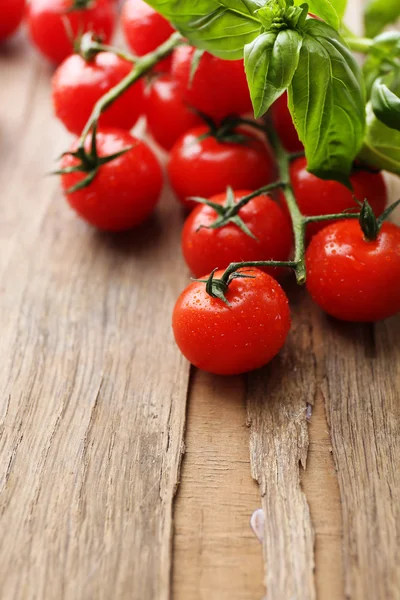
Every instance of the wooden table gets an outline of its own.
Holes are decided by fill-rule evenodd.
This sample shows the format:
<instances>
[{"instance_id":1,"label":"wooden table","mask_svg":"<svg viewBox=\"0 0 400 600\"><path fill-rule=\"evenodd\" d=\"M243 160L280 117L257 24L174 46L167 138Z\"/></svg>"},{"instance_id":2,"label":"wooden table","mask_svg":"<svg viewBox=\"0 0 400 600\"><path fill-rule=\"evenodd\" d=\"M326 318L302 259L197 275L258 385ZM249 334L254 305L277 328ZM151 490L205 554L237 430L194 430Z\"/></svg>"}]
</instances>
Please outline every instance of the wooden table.
<instances>
[{"instance_id":1,"label":"wooden table","mask_svg":"<svg viewBox=\"0 0 400 600\"><path fill-rule=\"evenodd\" d=\"M374 326L344 325L325 317L309 300L303 290L291 289L294 326L284 351L268 367L247 377L220 378L190 369L173 344L170 323L174 300L189 278L179 253L182 214L167 190L156 216L141 229L119 237L97 233L76 218L61 196L58 179L45 176L70 139L50 115L50 69L19 36L0 51L0 326L0 599L93 600L260 600L268 589L268 600L397 600L400 596L400 474L400 318L395 318ZM262 546L248 523L256 510L253 520L263 541Z\"/></svg>"}]
</instances>

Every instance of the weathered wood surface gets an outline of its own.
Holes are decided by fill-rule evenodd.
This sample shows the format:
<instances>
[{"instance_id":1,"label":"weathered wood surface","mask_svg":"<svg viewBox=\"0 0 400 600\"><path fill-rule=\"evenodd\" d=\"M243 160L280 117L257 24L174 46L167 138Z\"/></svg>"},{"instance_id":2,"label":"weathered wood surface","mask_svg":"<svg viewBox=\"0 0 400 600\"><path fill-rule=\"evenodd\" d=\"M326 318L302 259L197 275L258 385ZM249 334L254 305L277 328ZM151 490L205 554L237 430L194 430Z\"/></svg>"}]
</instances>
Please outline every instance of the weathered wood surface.
<instances>
[{"instance_id":1,"label":"weathered wood surface","mask_svg":"<svg viewBox=\"0 0 400 600\"><path fill-rule=\"evenodd\" d=\"M67 143L67 137L51 117L49 67L17 40L0 54L0 144L1 267L0 318L0 596L5 599L85 599L104 598L167 599L169 595L172 531L172 504L181 460L189 368L173 345L169 316L175 297L186 280L177 249L182 216L165 197L156 216L139 231L118 238L95 233L71 213L61 196L57 179L44 176Z\"/></svg>"},{"instance_id":2,"label":"weathered wood surface","mask_svg":"<svg viewBox=\"0 0 400 600\"><path fill-rule=\"evenodd\" d=\"M49 83L51 71L19 38L0 53L0 176L0 599L29 599L260 600L267 582L267 600L397 600L399 596L400 416L399 318L374 326L342 326L323 316L302 291L293 291L293 329L286 349L270 366L246 378L217 378L194 371L189 383L189 369L172 344L169 316L177 293L188 280L179 255L179 234L182 218L176 205L165 197L156 217L138 232L118 238L94 233L70 212L60 194L57 181L44 176L69 139L50 117ZM186 450L173 520L173 500L183 448L187 390L189 386ZM262 545L248 525L254 511L263 507L264 521L257 515ZM356 16L360 6L352 1L349 6Z\"/></svg>"}]
</instances>

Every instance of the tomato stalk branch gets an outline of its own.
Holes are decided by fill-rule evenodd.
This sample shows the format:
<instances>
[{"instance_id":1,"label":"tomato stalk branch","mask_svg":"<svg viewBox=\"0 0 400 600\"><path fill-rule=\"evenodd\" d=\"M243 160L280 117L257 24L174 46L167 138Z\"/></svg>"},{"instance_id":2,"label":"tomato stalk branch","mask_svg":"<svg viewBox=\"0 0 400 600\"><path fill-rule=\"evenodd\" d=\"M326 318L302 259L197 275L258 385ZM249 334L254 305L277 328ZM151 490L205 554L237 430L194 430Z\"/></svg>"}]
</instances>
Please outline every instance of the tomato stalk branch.
<instances>
[{"instance_id":1,"label":"tomato stalk branch","mask_svg":"<svg viewBox=\"0 0 400 600\"><path fill-rule=\"evenodd\" d=\"M183 38L177 31L171 35L169 39L152 52L140 57L137 61L131 72L120 82L99 99L94 108L85 126L79 139L79 147L83 147L86 137L98 120L103 111L104 111L131 86L148 72L159 62L170 54L178 46L183 43Z\"/></svg>"}]
</instances>

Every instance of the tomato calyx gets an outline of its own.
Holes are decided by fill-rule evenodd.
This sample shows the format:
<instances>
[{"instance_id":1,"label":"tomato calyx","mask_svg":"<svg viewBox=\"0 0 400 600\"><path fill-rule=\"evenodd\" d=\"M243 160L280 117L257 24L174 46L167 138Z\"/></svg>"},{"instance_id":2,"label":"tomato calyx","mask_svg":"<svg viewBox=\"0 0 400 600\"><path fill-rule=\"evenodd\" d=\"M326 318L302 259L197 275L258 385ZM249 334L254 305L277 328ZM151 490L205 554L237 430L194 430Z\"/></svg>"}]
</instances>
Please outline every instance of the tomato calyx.
<instances>
[{"instance_id":1,"label":"tomato calyx","mask_svg":"<svg viewBox=\"0 0 400 600\"><path fill-rule=\"evenodd\" d=\"M92 0L73 0L72 4L71 2L71 7L64 12L69 13L77 11L81 11L84 10L88 8L92 2Z\"/></svg>"},{"instance_id":2,"label":"tomato calyx","mask_svg":"<svg viewBox=\"0 0 400 600\"><path fill-rule=\"evenodd\" d=\"M233 279L243 278L247 278L254 279L255 276L250 275L237 271L230 273L225 272L221 278L214 278L214 275L218 268L215 268L211 273L207 279L194 279L193 281L201 282L202 283L206 283L206 291L209 296L216 298L220 300L230 307L231 305L227 299L226 294L228 290L229 285Z\"/></svg>"},{"instance_id":3,"label":"tomato calyx","mask_svg":"<svg viewBox=\"0 0 400 600\"><path fill-rule=\"evenodd\" d=\"M87 173L87 176L67 190L66 191L67 195L87 187L94 180L101 166L118 158L127 152L133 149L133 145L127 147L113 154L100 157L97 152L96 135L97 126L93 126L91 145L89 152L85 150L84 146L79 146L77 150L64 152L61 157L67 156L72 156L78 160L78 164L61 169L53 172L53 174L62 175L78 172Z\"/></svg>"},{"instance_id":4,"label":"tomato calyx","mask_svg":"<svg viewBox=\"0 0 400 600\"><path fill-rule=\"evenodd\" d=\"M203 228L210 229L216 229L221 228L230 223L235 225L248 236L258 241L258 239L247 226L239 215L240 209L253 199L263 193L269 192L285 185L280 181L264 186L240 199L240 201L236 203L233 189L228 185L226 192L226 201L222 205L201 197L191 197L188 199L212 207L218 215L215 221L209 225L200 225L197 230L198 231Z\"/></svg>"},{"instance_id":5,"label":"tomato calyx","mask_svg":"<svg viewBox=\"0 0 400 600\"><path fill-rule=\"evenodd\" d=\"M363 203L359 203L361 207L359 218L359 223L365 239L367 241L375 241L379 234L381 227L393 211L400 203L400 199L395 202L391 205L381 214L379 218L376 218L372 208L366 199L365 199Z\"/></svg>"},{"instance_id":6,"label":"tomato calyx","mask_svg":"<svg viewBox=\"0 0 400 600\"><path fill-rule=\"evenodd\" d=\"M254 138L242 130L238 132L238 127L241 125L245 125L253 127L257 129L263 129L257 123L244 119L235 115L230 115L224 118L218 123L213 119L211 117L200 111L195 111L203 120L210 130L198 137L199 141L212 137L216 139L220 143L232 143L245 145L254 140Z\"/></svg>"}]
</instances>

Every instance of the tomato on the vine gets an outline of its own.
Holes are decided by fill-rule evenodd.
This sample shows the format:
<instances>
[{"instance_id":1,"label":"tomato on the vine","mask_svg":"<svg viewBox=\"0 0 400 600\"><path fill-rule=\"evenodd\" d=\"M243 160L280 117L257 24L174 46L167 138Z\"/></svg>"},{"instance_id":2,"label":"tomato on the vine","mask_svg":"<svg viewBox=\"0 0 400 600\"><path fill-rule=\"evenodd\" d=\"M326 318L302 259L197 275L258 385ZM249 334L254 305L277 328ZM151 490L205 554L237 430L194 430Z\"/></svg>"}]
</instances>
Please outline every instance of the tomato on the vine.
<instances>
[{"instance_id":1,"label":"tomato on the vine","mask_svg":"<svg viewBox=\"0 0 400 600\"><path fill-rule=\"evenodd\" d=\"M115 9L109 0L89 0L83 1L73 0L30 0L27 22L31 39L41 52L53 62L58 64L73 52L73 45L71 37L75 38L87 31L91 31L102 39L103 43L109 43L113 33L115 22Z\"/></svg>"},{"instance_id":2,"label":"tomato on the vine","mask_svg":"<svg viewBox=\"0 0 400 600\"><path fill-rule=\"evenodd\" d=\"M190 130L176 142L171 151L168 166L168 174L171 185L180 202L189 209L195 208L196 203L188 199L192 196L197 196L208 198L218 193L224 192L229 185L234 189L256 189L274 181L276 177L276 167L270 147L248 130L239 127L234 130L234 136L243 136L243 141L225 141L211 134L208 126L204 125Z\"/></svg>"},{"instance_id":3,"label":"tomato on the vine","mask_svg":"<svg viewBox=\"0 0 400 600\"><path fill-rule=\"evenodd\" d=\"M192 106L201 112L217 120L232 114L240 114L252 112L252 105L244 68L243 60L227 61L205 52L201 57L192 81L190 76L195 48L188 46L181 46L174 51L172 63L172 75L180 84L182 88L184 99L188 105Z\"/></svg>"},{"instance_id":4,"label":"tomato on the vine","mask_svg":"<svg viewBox=\"0 0 400 600\"><path fill-rule=\"evenodd\" d=\"M357 220L345 220L330 225L314 236L306 252L307 280L307 288L315 302L327 313L340 320L359 322L373 322L392 316L400 311L400 228L391 223L384 222L376 240L366 240Z\"/></svg>"},{"instance_id":5,"label":"tomato on the vine","mask_svg":"<svg viewBox=\"0 0 400 600\"><path fill-rule=\"evenodd\" d=\"M300 141L291 116L287 103L287 93L284 93L281 97L277 99L271 107L271 117L273 125L278 134L284 148L289 152L298 152L304 149L302 142Z\"/></svg>"},{"instance_id":6,"label":"tomato on the vine","mask_svg":"<svg viewBox=\"0 0 400 600\"><path fill-rule=\"evenodd\" d=\"M1 15L0 22L0 41L4 40L13 34L19 26L23 18L25 10L25 0L3 0L0 5L0 11Z\"/></svg>"},{"instance_id":7,"label":"tomato on the vine","mask_svg":"<svg viewBox=\"0 0 400 600\"><path fill-rule=\"evenodd\" d=\"M52 95L55 114L72 133L79 134L82 130L91 113L96 102L108 91L121 81L133 68L132 64L110 52L100 52L87 62L78 54L71 55L57 68L52 81ZM99 122L101 126L131 129L144 110L144 90L143 81L139 80L125 91L101 116Z\"/></svg>"},{"instance_id":8,"label":"tomato on the vine","mask_svg":"<svg viewBox=\"0 0 400 600\"><path fill-rule=\"evenodd\" d=\"M127 44L136 56L142 56L154 50L160 45L167 40L174 31L170 23L143 0L126 0L123 6L121 17L122 27ZM169 57L159 62L152 70L160 72L168 72L171 67L171 57Z\"/></svg>"},{"instance_id":9,"label":"tomato on the vine","mask_svg":"<svg viewBox=\"0 0 400 600\"><path fill-rule=\"evenodd\" d=\"M182 293L178 299L173 312L173 329L176 342L184 356L196 367L216 374L229 375L242 373L256 369L268 363L280 350L283 346L290 328L290 315L287 297L278 283L269 275L257 269L241 269L240 273L251 277L232 279L225 294L229 306L219 299L207 295L205 282L193 282ZM215 278L221 277L223 271L216 271Z\"/></svg>"},{"instance_id":10,"label":"tomato on the vine","mask_svg":"<svg viewBox=\"0 0 400 600\"><path fill-rule=\"evenodd\" d=\"M387 202L387 192L385 182L381 172L375 171L369 171L361 167L355 167L350 177L353 188L353 193L340 182L322 180L307 171L307 162L305 158L300 158L293 161L290 167L290 175L294 192L300 211L307 216L313 216L329 214L336 214L352 208L354 213L360 210L352 195L361 202L367 199L377 217L382 213ZM307 235L308 239L333 221L324 221L320 223L310 223L307 227Z\"/></svg>"},{"instance_id":11,"label":"tomato on the vine","mask_svg":"<svg viewBox=\"0 0 400 600\"><path fill-rule=\"evenodd\" d=\"M232 262L246 261L267 260L288 261L292 247L292 234L290 222L279 205L267 195L263 194L255 197L239 210L238 214L244 225L255 237L252 237L232 221L216 229L209 228L217 219L217 212L211 206L200 204L187 218L182 233L182 249L185 260L194 275L198 277L210 272L216 267L225 268ZM209 198L211 202L222 205L226 204L226 192ZM249 195L251 191L234 191L234 197L235 203L245 196ZM276 278L278 270L273 268L265 268L264 270Z\"/></svg>"},{"instance_id":12,"label":"tomato on the vine","mask_svg":"<svg viewBox=\"0 0 400 600\"><path fill-rule=\"evenodd\" d=\"M143 222L153 211L161 193L163 181L161 168L155 156L145 143L135 138L126 131L111 128L97 131L97 156L102 157L113 155L128 147L133 147L117 158L101 166L92 182L86 187L69 193L68 190L84 179L87 173L75 172L61 175L62 186L69 203L81 217L99 229L111 231L127 230ZM61 168L64 169L78 164L78 160L69 154L62 158ZM89 153L91 144L91 135L85 140L85 149ZM77 141L70 150L74 152L77 148Z\"/></svg>"},{"instance_id":13,"label":"tomato on the vine","mask_svg":"<svg viewBox=\"0 0 400 600\"><path fill-rule=\"evenodd\" d=\"M202 123L202 119L192 110L185 104L179 84L169 75L162 75L153 81L150 88L149 94L146 100L146 114L148 130L154 139L160 146L166 150L170 150L179 137L192 128Z\"/></svg>"}]
</instances>

